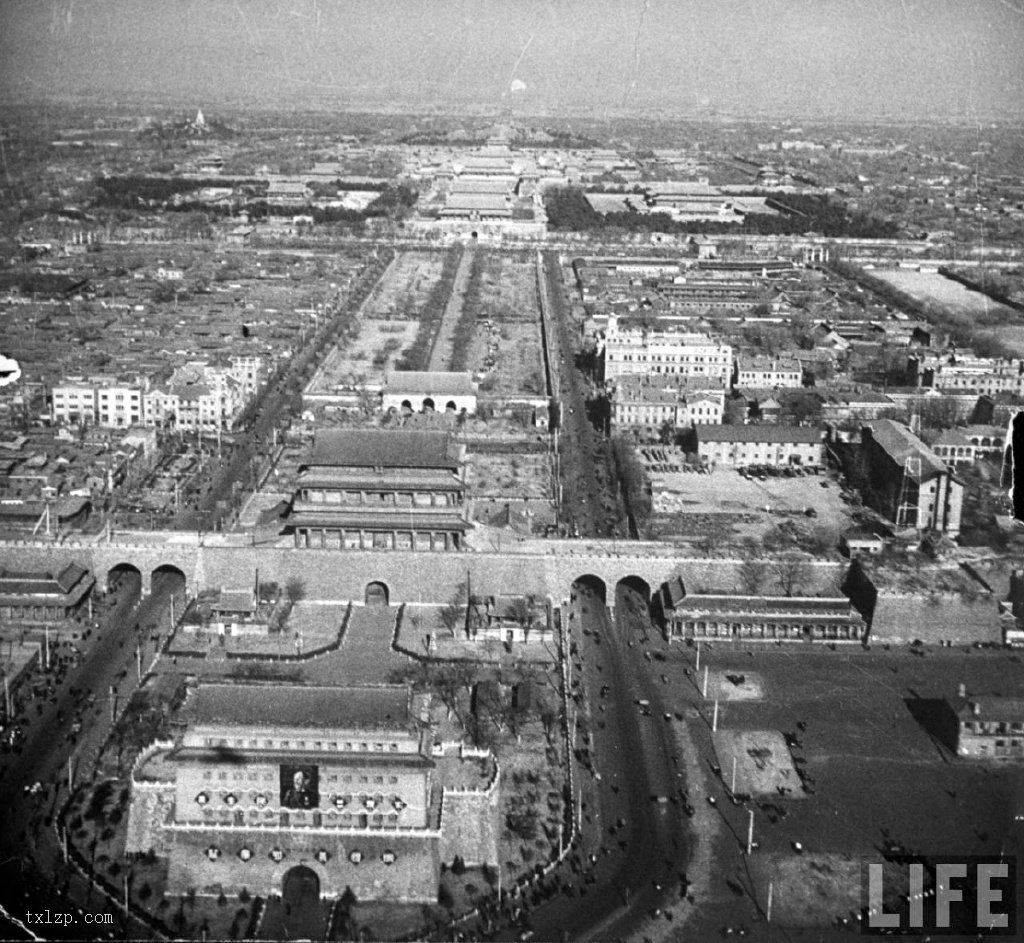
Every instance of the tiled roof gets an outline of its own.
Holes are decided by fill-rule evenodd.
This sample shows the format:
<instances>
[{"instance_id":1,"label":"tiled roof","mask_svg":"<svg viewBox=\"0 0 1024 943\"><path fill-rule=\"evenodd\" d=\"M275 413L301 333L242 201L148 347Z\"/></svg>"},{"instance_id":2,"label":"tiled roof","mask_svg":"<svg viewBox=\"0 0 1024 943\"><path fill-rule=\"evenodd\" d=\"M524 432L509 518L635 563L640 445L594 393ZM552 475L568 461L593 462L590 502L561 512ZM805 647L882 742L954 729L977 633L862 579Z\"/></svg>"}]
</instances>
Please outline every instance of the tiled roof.
<instances>
[{"instance_id":1,"label":"tiled roof","mask_svg":"<svg viewBox=\"0 0 1024 943\"><path fill-rule=\"evenodd\" d=\"M941 432L934 441L933 445L963 447L971 445L970 440L958 429L948 429Z\"/></svg>"},{"instance_id":2,"label":"tiled roof","mask_svg":"<svg viewBox=\"0 0 1024 943\"><path fill-rule=\"evenodd\" d=\"M919 458L921 462L921 480L945 473L949 470L943 461L904 425L893 420L879 419L866 424L875 442L900 466L904 466L908 458Z\"/></svg>"},{"instance_id":3,"label":"tiled roof","mask_svg":"<svg viewBox=\"0 0 1024 943\"><path fill-rule=\"evenodd\" d=\"M76 564L70 564L56 575L48 571L26 572L0 570L0 595L9 596L13 595L20 596L49 595L53 596L66 595L88 574L88 570Z\"/></svg>"},{"instance_id":4,"label":"tiled roof","mask_svg":"<svg viewBox=\"0 0 1024 943\"><path fill-rule=\"evenodd\" d=\"M955 713L963 720L977 719L983 721L1004 721L1019 722L1024 721L1024 698L992 696L985 695L966 698L958 698L950 699L950 703Z\"/></svg>"},{"instance_id":5,"label":"tiled roof","mask_svg":"<svg viewBox=\"0 0 1024 943\"><path fill-rule=\"evenodd\" d=\"M395 371L388 375L385 381L385 392L406 393L429 396L472 395L474 391L471 374L467 372Z\"/></svg>"},{"instance_id":6,"label":"tiled roof","mask_svg":"<svg viewBox=\"0 0 1024 943\"><path fill-rule=\"evenodd\" d=\"M800 597L691 594L674 603L674 609L701 612L757 612L767 614L808 614L844 617L854 611L849 600L844 597Z\"/></svg>"},{"instance_id":7,"label":"tiled roof","mask_svg":"<svg viewBox=\"0 0 1024 943\"><path fill-rule=\"evenodd\" d=\"M317 434L312 455L304 465L308 467L316 465L362 467L390 466L412 468L444 468L457 469L459 463L451 456L449 436L445 433L401 430L327 430Z\"/></svg>"},{"instance_id":8,"label":"tiled roof","mask_svg":"<svg viewBox=\"0 0 1024 943\"><path fill-rule=\"evenodd\" d=\"M405 729L410 725L409 690L402 686L358 687L212 683L199 685L191 691L185 707L185 717L192 724L222 724L230 726L254 726L258 725L330 728Z\"/></svg>"},{"instance_id":9,"label":"tiled roof","mask_svg":"<svg viewBox=\"0 0 1024 943\"><path fill-rule=\"evenodd\" d=\"M455 508L412 508L375 511L366 507L355 506L351 508L337 505L312 505L307 503L295 506L288 520L289 525L296 526L361 528L371 531L377 529L404 531L414 530L419 531L466 531L470 527Z\"/></svg>"},{"instance_id":10,"label":"tiled roof","mask_svg":"<svg viewBox=\"0 0 1024 943\"><path fill-rule=\"evenodd\" d=\"M714 425L696 426L697 442L780 443L816 443L822 441L822 432L816 428L810 427L767 424L761 425L730 425L726 424Z\"/></svg>"}]
</instances>

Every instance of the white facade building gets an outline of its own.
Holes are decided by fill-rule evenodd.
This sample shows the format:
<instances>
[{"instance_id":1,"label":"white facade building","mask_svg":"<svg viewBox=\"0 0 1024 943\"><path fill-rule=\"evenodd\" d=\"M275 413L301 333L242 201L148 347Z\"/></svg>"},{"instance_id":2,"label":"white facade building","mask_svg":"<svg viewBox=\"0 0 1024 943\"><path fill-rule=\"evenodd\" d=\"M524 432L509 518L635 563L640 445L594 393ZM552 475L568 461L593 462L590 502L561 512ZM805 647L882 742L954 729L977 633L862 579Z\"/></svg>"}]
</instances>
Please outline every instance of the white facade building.
<instances>
[{"instance_id":1,"label":"white facade building","mask_svg":"<svg viewBox=\"0 0 1024 943\"><path fill-rule=\"evenodd\" d=\"M634 374L659 374L684 377L696 377L728 383L732 372L733 348L706 335L661 329L649 329L642 327L620 326L618 317L613 315L608 318L605 340L604 361L606 380Z\"/></svg>"}]
</instances>

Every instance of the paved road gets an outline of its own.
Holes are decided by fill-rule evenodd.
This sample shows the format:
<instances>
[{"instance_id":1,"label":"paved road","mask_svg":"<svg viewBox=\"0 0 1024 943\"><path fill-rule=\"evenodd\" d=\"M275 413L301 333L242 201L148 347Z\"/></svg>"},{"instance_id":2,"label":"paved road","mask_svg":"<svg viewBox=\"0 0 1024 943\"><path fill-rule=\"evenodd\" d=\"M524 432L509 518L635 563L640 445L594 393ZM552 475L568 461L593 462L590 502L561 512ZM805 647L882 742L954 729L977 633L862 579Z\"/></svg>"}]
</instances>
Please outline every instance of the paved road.
<instances>
[{"instance_id":1,"label":"paved road","mask_svg":"<svg viewBox=\"0 0 1024 943\"><path fill-rule=\"evenodd\" d=\"M582 728L590 730L586 741L581 734L576 743L591 750L592 773L583 795L591 797L584 814L584 834L579 853L547 884L553 896L530 906L529 919L535 940L618 940L635 932L654 912L679 914L681 881L686 858L684 805L671 725L664 721L659 693L644 651L658 652L664 645L653 636L643 642L649 623L643 601L632 590L620 590L614 624L599 598L587 587L577 586L570 622L573 674L586 694L575 701ZM649 716L642 713L635 700L649 700ZM499 939L514 939L516 931L508 930ZM666 802L652 802L652 796L666 798Z\"/></svg>"},{"instance_id":2,"label":"paved road","mask_svg":"<svg viewBox=\"0 0 1024 943\"><path fill-rule=\"evenodd\" d=\"M550 253L545 255L546 286L552 322L555 328L549 341L553 369L558 370L561 395L559 419L562 493L561 520L566 526L569 534L582 537L613 536L615 528L617 498L598 480L597 463L601 460L599 438L588 418L586 407L586 391L582 377L574 362L578 345L571 334L569 314L565 308L560 277L557 271L557 259Z\"/></svg>"},{"instance_id":3,"label":"paved road","mask_svg":"<svg viewBox=\"0 0 1024 943\"><path fill-rule=\"evenodd\" d=\"M112 608L99 614L101 625L89 642L79 669L70 671L57 691L56 703L46 703L40 715L33 704L27 713L26 738L21 754L3 756L4 772L0 785L0 901L11 915L23 919L26 910L67 908L77 904L94 913L113 913L117 932L123 931L123 914L108 907L104 899L64 867L54 829L47 824L66 798L67 758L72 757L76 783L92 776L99 752L111 729L111 685L116 690L116 710L120 711L138 686L135 651L135 626L158 622L167 606L169 591L180 590L180 577L160 573L153 580L153 593L138 604L138 578L132 586L125 585ZM84 928L48 926L41 935L55 939L92 939ZM143 668L154 658L155 646L146 635L142 644ZM78 738L69 738L71 719L80 710L83 726ZM25 794L25 787L39 781L45 788L39 795ZM17 932L4 922L0 922L0 939ZM132 935L150 936L145 928L132 924ZM61 887L65 873L73 876L67 894ZM88 694L97 694L95 705L88 706Z\"/></svg>"},{"instance_id":4,"label":"paved road","mask_svg":"<svg viewBox=\"0 0 1024 943\"><path fill-rule=\"evenodd\" d=\"M467 248L462 254L453 281L451 293L448 300L432 347L427 371L443 372L450 369L450 362L453 352L451 344L459 320L462 314L466 291L475 256L473 248Z\"/></svg>"}]
</instances>

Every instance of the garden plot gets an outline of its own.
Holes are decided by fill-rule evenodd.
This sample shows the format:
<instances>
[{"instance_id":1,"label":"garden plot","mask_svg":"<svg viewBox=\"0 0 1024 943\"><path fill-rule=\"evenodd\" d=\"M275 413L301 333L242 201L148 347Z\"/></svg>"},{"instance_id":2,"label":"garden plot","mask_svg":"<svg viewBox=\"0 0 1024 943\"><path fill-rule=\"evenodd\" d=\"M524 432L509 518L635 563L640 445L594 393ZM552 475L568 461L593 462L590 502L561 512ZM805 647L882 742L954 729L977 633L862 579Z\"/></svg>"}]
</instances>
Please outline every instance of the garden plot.
<instances>
[{"instance_id":1,"label":"garden plot","mask_svg":"<svg viewBox=\"0 0 1024 943\"><path fill-rule=\"evenodd\" d=\"M486 455L471 452L467 457L466 478L469 493L476 498L500 497L505 500L531 498L547 498L550 494L551 476L548 453L530 453L511 455Z\"/></svg>"},{"instance_id":2,"label":"garden plot","mask_svg":"<svg viewBox=\"0 0 1024 943\"><path fill-rule=\"evenodd\" d=\"M360 321L358 336L347 342L346 348L336 347L330 352L308 393L333 393L358 390L366 386L380 386L385 375L411 346L416 336L418 321L364 319Z\"/></svg>"},{"instance_id":3,"label":"garden plot","mask_svg":"<svg viewBox=\"0 0 1024 943\"><path fill-rule=\"evenodd\" d=\"M399 320L408 319L416 323L420 312L435 284L440 278L445 258L444 253L418 252L400 252L367 300L363 309L363 316L368 319Z\"/></svg>"},{"instance_id":4,"label":"garden plot","mask_svg":"<svg viewBox=\"0 0 1024 943\"><path fill-rule=\"evenodd\" d=\"M533 260L490 252L480 282L479 293L473 302L476 308L476 327L466 359L467 365L481 381L480 392L502 395L545 395L546 387L544 379L535 265Z\"/></svg>"},{"instance_id":5,"label":"garden plot","mask_svg":"<svg viewBox=\"0 0 1024 943\"><path fill-rule=\"evenodd\" d=\"M539 321L519 321L499 323L478 322L467 363L479 382L479 393L502 396L521 395L544 397L546 393Z\"/></svg>"}]
</instances>

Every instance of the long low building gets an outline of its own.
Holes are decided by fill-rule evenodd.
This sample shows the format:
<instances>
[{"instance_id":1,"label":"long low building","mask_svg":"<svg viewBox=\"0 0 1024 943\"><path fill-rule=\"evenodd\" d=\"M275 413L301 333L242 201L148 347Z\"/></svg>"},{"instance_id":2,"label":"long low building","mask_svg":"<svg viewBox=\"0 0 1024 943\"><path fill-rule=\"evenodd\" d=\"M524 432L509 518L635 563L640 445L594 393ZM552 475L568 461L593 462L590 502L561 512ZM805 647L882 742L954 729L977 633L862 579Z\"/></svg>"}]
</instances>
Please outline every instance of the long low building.
<instances>
[{"instance_id":1,"label":"long low building","mask_svg":"<svg viewBox=\"0 0 1024 943\"><path fill-rule=\"evenodd\" d=\"M405 413L423 411L430 411L475 414L477 407L477 391L470 372L408 371L392 371L385 379L382 394L382 407L384 411L397 410Z\"/></svg>"},{"instance_id":2,"label":"long low building","mask_svg":"<svg viewBox=\"0 0 1024 943\"><path fill-rule=\"evenodd\" d=\"M823 432L813 427L770 424L752 425L721 424L695 426L699 457L703 463L711 465L741 466L748 465L794 465L815 467L823 464L824 454Z\"/></svg>"},{"instance_id":3,"label":"long low building","mask_svg":"<svg viewBox=\"0 0 1024 943\"><path fill-rule=\"evenodd\" d=\"M58 572L38 571L25 572L0 569L0 620L24 624L51 624L72 618L86 603L95 581L89 570L76 564L69 564Z\"/></svg>"},{"instance_id":4,"label":"long low building","mask_svg":"<svg viewBox=\"0 0 1024 943\"><path fill-rule=\"evenodd\" d=\"M843 643L864 643L867 632L866 622L846 597L765 596L755 595L686 594L680 579L665 584L660 595L668 640L725 640L787 642L817 641Z\"/></svg>"}]
</instances>

